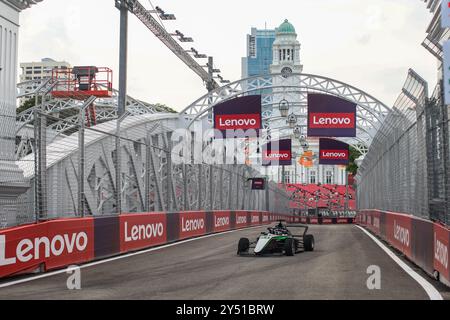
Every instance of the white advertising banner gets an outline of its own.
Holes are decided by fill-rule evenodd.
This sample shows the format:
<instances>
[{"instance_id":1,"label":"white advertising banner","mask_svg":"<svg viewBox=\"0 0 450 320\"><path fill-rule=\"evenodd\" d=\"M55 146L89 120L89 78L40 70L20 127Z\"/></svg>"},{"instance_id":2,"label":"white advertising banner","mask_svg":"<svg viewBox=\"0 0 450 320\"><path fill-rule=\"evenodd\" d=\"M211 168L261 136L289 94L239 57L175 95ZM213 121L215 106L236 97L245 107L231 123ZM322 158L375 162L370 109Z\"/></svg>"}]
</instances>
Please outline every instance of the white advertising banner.
<instances>
[{"instance_id":1,"label":"white advertising banner","mask_svg":"<svg viewBox=\"0 0 450 320\"><path fill-rule=\"evenodd\" d=\"M444 91L444 97L445 103L446 105L450 105L450 40L444 43L444 53L443 74L443 78L444 85L443 83Z\"/></svg>"},{"instance_id":2,"label":"white advertising banner","mask_svg":"<svg viewBox=\"0 0 450 320\"><path fill-rule=\"evenodd\" d=\"M442 1L441 6L441 24L443 28L450 28L450 1L446 0L440 0Z\"/></svg>"}]
</instances>

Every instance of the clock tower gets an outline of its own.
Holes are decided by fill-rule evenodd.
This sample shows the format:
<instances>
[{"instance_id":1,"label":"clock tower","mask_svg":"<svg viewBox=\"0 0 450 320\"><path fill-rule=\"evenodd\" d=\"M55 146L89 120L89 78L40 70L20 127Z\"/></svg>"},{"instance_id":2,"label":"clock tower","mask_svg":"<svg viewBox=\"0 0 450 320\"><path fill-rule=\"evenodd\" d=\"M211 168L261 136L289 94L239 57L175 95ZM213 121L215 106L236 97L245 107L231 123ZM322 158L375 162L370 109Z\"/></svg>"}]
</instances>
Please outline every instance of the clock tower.
<instances>
[{"instance_id":1,"label":"clock tower","mask_svg":"<svg viewBox=\"0 0 450 320\"><path fill-rule=\"evenodd\" d=\"M277 30L275 42L273 44L273 62L270 68L271 74L281 73L285 74L296 73L301 73L303 70L300 60L300 50L301 46L298 40L296 31L293 25L286 19Z\"/></svg>"}]
</instances>

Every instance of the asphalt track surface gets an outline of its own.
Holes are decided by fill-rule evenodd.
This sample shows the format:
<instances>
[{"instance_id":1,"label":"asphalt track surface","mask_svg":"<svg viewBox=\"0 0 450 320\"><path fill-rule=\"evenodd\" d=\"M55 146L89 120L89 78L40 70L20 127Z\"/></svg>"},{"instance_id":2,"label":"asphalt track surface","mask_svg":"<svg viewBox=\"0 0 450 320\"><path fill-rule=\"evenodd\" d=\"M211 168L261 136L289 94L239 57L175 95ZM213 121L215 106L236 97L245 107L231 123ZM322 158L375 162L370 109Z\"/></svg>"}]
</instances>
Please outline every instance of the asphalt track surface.
<instances>
[{"instance_id":1,"label":"asphalt track surface","mask_svg":"<svg viewBox=\"0 0 450 320\"><path fill-rule=\"evenodd\" d=\"M255 238L264 228L243 230L188 242L146 253L91 266L81 269L82 289L70 291L65 287L68 275L64 273L0 289L0 299L181 299L194 300L289 299L301 300L316 299L365 299L430 299L423 288L402 269L371 239L355 226L314 226L310 229L316 239L316 251L301 253L293 257L279 256L257 257L240 257L236 255L236 246L240 237ZM369 290L366 283L368 278L367 268L373 264L381 268L381 290Z\"/></svg>"}]
</instances>

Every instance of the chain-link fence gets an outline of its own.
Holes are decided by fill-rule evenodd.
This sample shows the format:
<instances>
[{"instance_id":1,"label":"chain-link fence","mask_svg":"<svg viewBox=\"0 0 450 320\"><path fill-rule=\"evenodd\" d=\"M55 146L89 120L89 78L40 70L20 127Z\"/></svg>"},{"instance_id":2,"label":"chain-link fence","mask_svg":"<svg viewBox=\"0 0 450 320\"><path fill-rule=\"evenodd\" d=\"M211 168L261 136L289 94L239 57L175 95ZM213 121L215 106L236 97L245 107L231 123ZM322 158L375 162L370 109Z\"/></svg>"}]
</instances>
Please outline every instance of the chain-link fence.
<instances>
[{"instance_id":1,"label":"chain-link fence","mask_svg":"<svg viewBox=\"0 0 450 320\"><path fill-rule=\"evenodd\" d=\"M448 108L444 103L442 95L443 77L442 71L443 47L443 42L448 40L450 36L450 30L441 27L440 20L440 1L430 0L427 6L434 16L427 31L427 36L422 45L438 60L438 84L429 98L427 83L411 69L401 93L392 110L377 133L372 145L359 170L357 179L358 183L358 209L376 209L406 213L441 222L450 226L449 198L450 200L449 169L450 162Z\"/></svg>"},{"instance_id":2,"label":"chain-link fence","mask_svg":"<svg viewBox=\"0 0 450 320\"><path fill-rule=\"evenodd\" d=\"M386 118L374 139L370 149L359 169L357 179L358 205L359 209L377 209L398 212L409 213L424 217L429 217L427 167L427 149L425 108L426 94L426 84L414 71L410 70L404 87L391 112Z\"/></svg>"},{"instance_id":3,"label":"chain-link fence","mask_svg":"<svg viewBox=\"0 0 450 320\"><path fill-rule=\"evenodd\" d=\"M249 179L262 176L260 172L247 165L191 163L177 163L172 159L179 155L173 150L172 133L182 126L178 114L157 113L151 114L138 114L129 109L122 118L95 125L95 98L88 98L80 106L76 121L59 117L57 112L44 112L46 100L36 108L35 119L32 124L34 131L31 149L35 151L20 159L17 163L30 183L30 189L19 198L2 205L19 208L18 212L1 209L0 214L1 228L44 220L68 217L97 216L139 212L170 212L200 210L268 210L278 213L289 213L289 195L276 184L270 181L266 190L252 191ZM70 128L65 128L64 133L53 132L48 128L55 128L55 123L69 121Z\"/></svg>"}]
</instances>

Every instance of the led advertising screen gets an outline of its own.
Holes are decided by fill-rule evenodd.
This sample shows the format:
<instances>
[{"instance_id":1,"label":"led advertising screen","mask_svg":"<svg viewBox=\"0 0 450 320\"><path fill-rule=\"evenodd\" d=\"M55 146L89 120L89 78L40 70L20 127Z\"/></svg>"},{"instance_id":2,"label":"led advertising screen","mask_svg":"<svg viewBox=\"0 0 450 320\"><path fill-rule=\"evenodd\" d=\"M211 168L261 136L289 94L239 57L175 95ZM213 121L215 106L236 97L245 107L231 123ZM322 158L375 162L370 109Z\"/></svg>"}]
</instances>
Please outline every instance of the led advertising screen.
<instances>
[{"instance_id":1,"label":"led advertising screen","mask_svg":"<svg viewBox=\"0 0 450 320\"><path fill-rule=\"evenodd\" d=\"M284 139L286 140L274 141L270 142L263 146L262 163L263 166L288 166L292 165L292 143L291 139Z\"/></svg>"},{"instance_id":2,"label":"led advertising screen","mask_svg":"<svg viewBox=\"0 0 450 320\"><path fill-rule=\"evenodd\" d=\"M308 94L308 137L356 137L356 108L356 104L334 96L322 94Z\"/></svg>"},{"instance_id":3,"label":"led advertising screen","mask_svg":"<svg viewBox=\"0 0 450 320\"><path fill-rule=\"evenodd\" d=\"M331 139L320 139L319 165L349 165L349 145L343 142Z\"/></svg>"},{"instance_id":4,"label":"led advertising screen","mask_svg":"<svg viewBox=\"0 0 450 320\"><path fill-rule=\"evenodd\" d=\"M227 131L231 133L237 130L244 130L242 131L252 130L254 136L258 136L259 132L262 128L262 118L261 114L262 106L262 100L260 95L254 95L250 96L240 97L214 106L214 128L222 132L222 138L227 138ZM237 134L238 137L246 136L246 134ZM216 134L216 138L219 138Z\"/></svg>"}]
</instances>

